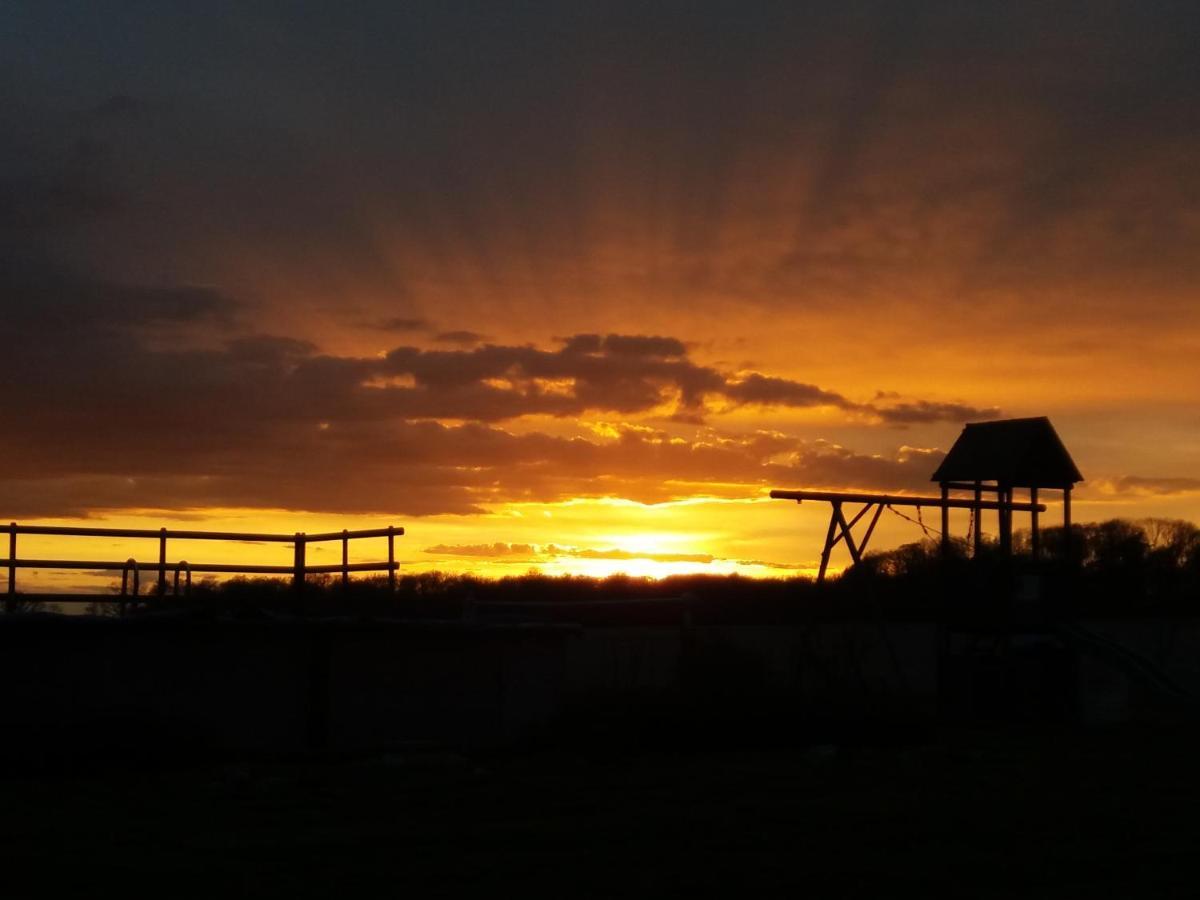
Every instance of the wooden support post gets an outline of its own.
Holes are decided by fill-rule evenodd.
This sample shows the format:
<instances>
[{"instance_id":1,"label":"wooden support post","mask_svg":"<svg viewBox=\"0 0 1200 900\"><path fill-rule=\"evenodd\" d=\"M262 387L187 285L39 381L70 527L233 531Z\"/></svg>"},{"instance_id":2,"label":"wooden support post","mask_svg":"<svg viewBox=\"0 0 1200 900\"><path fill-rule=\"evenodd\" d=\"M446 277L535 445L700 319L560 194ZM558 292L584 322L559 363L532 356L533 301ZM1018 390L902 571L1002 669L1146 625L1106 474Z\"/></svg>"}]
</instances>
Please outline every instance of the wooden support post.
<instances>
[{"instance_id":1,"label":"wooden support post","mask_svg":"<svg viewBox=\"0 0 1200 900\"><path fill-rule=\"evenodd\" d=\"M1069 561L1074 560L1074 544L1072 526L1071 498L1072 486L1065 486L1063 490L1063 550L1065 559Z\"/></svg>"},{"instance_id":2,"label":"wooden support post","mask_svg":"<svg viewBox=\"0 0 1200 900\"><path fill-rule=\"evenodd\" d=\"M306 539L304 533L299 532L295 534L294 552L293 585L294 592L298 596L303 593L305 582L306 560Z\"/></svg>"},{"instance_id":3,"label":"wooden support post","mask_svg":"<svg viewBox=\"0 0 1200 900\"><path fill-rule=\"evenodd\" d=\"M1038 489L1035 485L1030 488L1030 501L1035 507L1031 512L1031 555L1034 560L1040 559L1040 543L1039 514L1036 508L1038 500Z\"/></svg>"},{"instance_id":4,"label":"wooden support post","mask_svg":"<svg viewBox=\"0 0 1200 900\"><path fill-rule=\"evenodd\" d=\"M16 565L17 533L17 523L11 522L9 529L9 549L8 584L7 589L8 597L5 604L6 615L16 613Z\"/></svg>"},{"instance_id":5,"label":"wooden support post","mask_svg":"<svg viewBox=\"0 0 1200 900\"><path fill-rule=\"evenodd\" d=\"M837 523L839 503L834 502L826 537L822 552L817 581L818 585L824 582L830 556L834 542L834 534Z\"/></svg>"},{"instance_id":6,"label":"wooden support post","mask_svg":"<svg viewBox=\"0 0 1200 900\"><path fill-rule=\"evenodd\" d=\"M972 542L973 546L972 557L978 556L982 541L982 509L980 505L982 498L982 486L980 482L976 481L974 487L974 496L975 506L973 510L973 527Z\"/></svg>"},{"instance_id":7,"label":"wooden support post","mask_svg":"<svg viewBox=\"0 0 1200 900\"><path fill-rule=\"evenodd\" d=\"M997 496L997 500L1001 505L997 507L996 513L997 515L997 539L1001 553L1003 556L1004 544L1004 509L1003 505L1005 498L1003 490L1000 490Z\"/></svg>"},{"instance_id":8,"label":"wooden support post","mask_svg":"<svg viewBox=\"0 0 1200 900\"><path fill-rule=\"evenodd\" d=\"M389 526L387 535L388 549L388 562L389 566L388 571L389 589L394 593L396 588L395 551L395 531L394 526Z\"/></svg>"},{"instance_id":9,"label":"wooden support post","mask_svg":"<svg viewBox=\"0 0 1200 900\"><path fill-rule=\"evenodd\" d=\"M122 568L122 578L121 591L119 599L119 613L123 618L126 614L130 574L132 574L132 596L135 603L140 591L139 568L136 560L129 558Z\"/></svg>"},{"instance_id":10,"label":"wooden support post","mask_svg":"<svg viewBox=\"0 0 1200 900\"><path fill-rule=\"evenodd\" d=\"M1001 552L1004 557L1010 557L1012 553L1012 511L1009 505L1012 501L1012 488L1004 485L999 496L1003 505L998 511L999 519Z\"/></svg>"},{"instance_id":11,"label":"wooden support post","mask_svg":"<svg viewBox=\"0 0 1200 900\"><path fill-rule=\"evenodd\" d=\"M344 529L342 533L342 586L343 590L347 589L349 580L348 559L348 530Z\"/></svg>"},{"instance_id":12,"label":"wooden support post","mask_svg":"<svg viewBox=\"0 0 1200 900\"><path fill-rule=\"evenodd\" d=\"M160 599L165 595L166 589L166 559L167 529L164 527L160 529L159 538L159 549L158 576L156 588L157 597Z\"/></svg>"},{"instance_id":13,"label":"wooden support post","mask_svg":"<svg viewBox=\"0 0 1200 900\"><path fill-rule=\"evenodd\" d=\"M941 508L941 553L943 558L948 558L950 551L950 540L949 507L944 504ZM941 485L941 497L944 502L949 499L949 487L944 481Z\"/></svg>"}]
</instances>

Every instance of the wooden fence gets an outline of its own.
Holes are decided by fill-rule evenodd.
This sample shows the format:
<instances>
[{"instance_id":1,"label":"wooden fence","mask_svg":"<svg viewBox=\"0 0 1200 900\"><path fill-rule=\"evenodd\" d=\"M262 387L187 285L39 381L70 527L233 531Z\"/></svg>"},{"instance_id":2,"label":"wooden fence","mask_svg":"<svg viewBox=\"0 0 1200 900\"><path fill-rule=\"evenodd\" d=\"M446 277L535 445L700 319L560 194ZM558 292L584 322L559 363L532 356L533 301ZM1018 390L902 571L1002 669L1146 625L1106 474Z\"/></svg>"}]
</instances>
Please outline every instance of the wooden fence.
<instances>
[{"instance_id":1,"label":"wooden fence","mask_svg":"<svg viewBox=\"0 0 1200 900\"><path fill-rule=\"evenodd\" d=\"M6 610L15 610L18 599L53 599L57 602L92 602L99 600L125 602L139 593L141 572L156 572L155 596L167 594L168 573L173 576L172 587L174 593L186 592L190 591L192 574L197 573L291 575L294 591L302 592L307 574L340 574L343 586L348 585L351 572L387 572L390 590L396 587L395 537L404 535L404 528L393 527L312 534L276 534L179 530L163 528L155 530L13 524L0 525L0 535L8 534L8 557L0 560L0 568L7 568L8 578ZM18 539L22 535L105 538L154 539L158 541L157 561L119 560L37 559L18 557ZM200 563L168 559L169 540L278 543L293 545L292 565L268 565L237 563ZM122 572L122 587L119 595L69 594L17 594L17 569L27 569L117 571ZM387 561L349 563L349 543L353 540L387 537ZM308 544L341 541L342 559L340 564L309 565L306 560Z\"/></svg>"}]
</instances>

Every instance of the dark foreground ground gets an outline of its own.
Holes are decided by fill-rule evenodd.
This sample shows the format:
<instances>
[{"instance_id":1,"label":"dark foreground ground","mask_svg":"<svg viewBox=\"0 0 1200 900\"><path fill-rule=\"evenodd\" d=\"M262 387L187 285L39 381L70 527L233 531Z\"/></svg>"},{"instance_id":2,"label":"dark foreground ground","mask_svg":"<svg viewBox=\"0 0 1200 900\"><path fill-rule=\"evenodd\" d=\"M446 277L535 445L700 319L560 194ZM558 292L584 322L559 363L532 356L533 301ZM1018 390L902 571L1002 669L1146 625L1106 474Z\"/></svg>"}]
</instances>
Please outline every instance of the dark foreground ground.
<instances>
[{"instance_id":1,"label":"dark foreground ground","mask_svg":"<svg viewBox=\"0 0 1200 900\"><path fill-rule=\"evenodd\" d=\"M352 761L223 763L141 773L114 765L64 773L5 773L0 782L0 835L5 897L107 896L152 890L159 896L522 896L600 897L692 895L850 897L1190 897L1200 892L1200 732L1172 730L1012 734L950 731L889 747L875 742L752 751L534 754L500 759L428 752Z\"/></svg>"}]
</instances>

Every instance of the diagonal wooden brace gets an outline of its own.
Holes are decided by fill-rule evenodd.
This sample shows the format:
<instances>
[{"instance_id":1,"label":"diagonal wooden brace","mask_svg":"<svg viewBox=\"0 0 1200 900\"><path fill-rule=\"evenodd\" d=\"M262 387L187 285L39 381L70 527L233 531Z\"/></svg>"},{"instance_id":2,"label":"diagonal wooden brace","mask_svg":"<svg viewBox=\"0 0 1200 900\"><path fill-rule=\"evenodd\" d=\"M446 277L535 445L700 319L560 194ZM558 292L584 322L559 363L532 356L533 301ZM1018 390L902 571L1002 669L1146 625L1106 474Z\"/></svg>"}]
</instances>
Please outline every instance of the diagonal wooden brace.
<instances>
[{"instance_id":1,"label":"diagonal wooden brace","mask_svg":"<svg viewBox=\"0 0 1200 900\"><path fill-rule=\"evenodd\" d=\"M882 512L883 504L867 503L848 521L845 516L840 501L831 501L832 511L821 558L817 581L822 584L826 574L831 553L837 543L844 540L851 556L856 564L861 563L867 545ZM870 511L875 506L875 512L861 541L856 542L853 536L852 528Z\"/></svg>"}]
</instances>

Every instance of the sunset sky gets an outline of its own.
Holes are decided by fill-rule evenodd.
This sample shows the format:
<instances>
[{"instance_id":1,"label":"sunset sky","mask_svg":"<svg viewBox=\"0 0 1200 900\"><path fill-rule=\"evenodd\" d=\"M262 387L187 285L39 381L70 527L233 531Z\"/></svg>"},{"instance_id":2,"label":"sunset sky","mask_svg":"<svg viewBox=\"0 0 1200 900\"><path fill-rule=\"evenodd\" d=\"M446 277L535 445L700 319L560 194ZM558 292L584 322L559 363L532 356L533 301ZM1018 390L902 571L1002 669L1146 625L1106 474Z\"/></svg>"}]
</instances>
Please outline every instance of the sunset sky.
<instances>
[{"instance_id":1,"label":"sunset sky","mask_svg":"<svg viewBox=\"0 0 1200 900\"><path fill-rule=\"evenodd\" d=\"M403 567L494 574L712 571L781 577L813 567L828 509L765 499L771 487L930 491L929 476L966 421L1048 414L1083 472L1075 518L1200 517L1200 8L1190 2L382 3L70 3L0 2L0 519L293 532L400 524ZM920 538L920 528L888 516L876 541L881 548ZM273 561L269 548L241 546L236 552ZM117 552L103 540L72 555Z\"/></svg>"}]
</instances>

